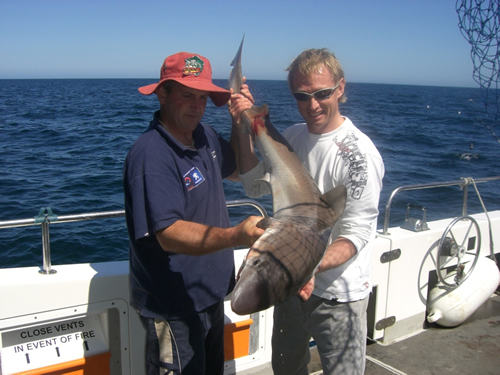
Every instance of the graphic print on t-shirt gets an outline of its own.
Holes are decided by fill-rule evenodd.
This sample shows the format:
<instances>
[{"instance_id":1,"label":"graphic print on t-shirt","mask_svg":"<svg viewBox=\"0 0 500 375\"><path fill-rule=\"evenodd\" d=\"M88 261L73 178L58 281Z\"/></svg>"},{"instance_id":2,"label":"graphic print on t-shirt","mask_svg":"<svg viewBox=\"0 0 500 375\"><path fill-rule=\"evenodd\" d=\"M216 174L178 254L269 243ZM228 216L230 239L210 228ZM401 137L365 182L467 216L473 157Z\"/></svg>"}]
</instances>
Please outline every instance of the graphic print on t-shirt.
<instances>
[{"instance_id":1,"label":"graphic print on t-shirt","mask_svg":"<svg viewBox=\"0 0 500 375\"><path fill-rule=\"evenodd\" d=\"M357 143L358 140L354 133L350 133L340 142L335 139L335 142L339 148L341 156L348 167L349 165L349 178L351 185L351 189L350 194L353 199L359 200L367 183L368 174L367 171L367 164L366 155L361 152Z\"/></svg>"},{"instance_id":2,"label":"graphic print on t-shirt","mask_svg":"<svg viewBox=\"0 0 500 375\"><path fill-rule=\"evenodd\" d=\"M205 181L205 179L197 167L193 167L184 175L184 179L187 190L189 191L198 186L203 182Z\"/></svg>"}]
</instances>

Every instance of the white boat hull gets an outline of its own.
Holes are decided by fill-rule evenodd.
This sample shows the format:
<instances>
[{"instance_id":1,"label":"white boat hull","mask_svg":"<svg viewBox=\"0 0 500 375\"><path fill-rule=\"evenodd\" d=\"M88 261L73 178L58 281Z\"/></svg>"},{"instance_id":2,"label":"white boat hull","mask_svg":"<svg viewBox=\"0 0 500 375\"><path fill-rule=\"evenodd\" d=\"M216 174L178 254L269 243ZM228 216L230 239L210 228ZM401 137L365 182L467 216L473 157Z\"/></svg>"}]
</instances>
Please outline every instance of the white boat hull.
<instances>
[{"instance_id":1,"label":"white boat hull","mask_svg":"<svg viewBox=\"0 0 500 375\"><path fill-rule=\"evenodd\" d=\"M52 267L58 272L51 274L39 274L39 267L0 269L0 352L3 375L41 367L49 363L69 363L76 357L84 358L89 353L98 354L103 351L110 354L110 374L144 375L144 331L137 314L129 303L128 274L128 261L90 264L56 265ZM389 234L377 236L372 255L372 281L374 288L369 305L369 337L384 345L418 334L425 327L428 290L434 286L430 281L437 271L434 256L436 245L451 220L447 219L427 223L430 230L422 232L409 231L398 227L389 229ZM271 374L271 354L272 308L250 316L239 317L231 312L227 300L226 313L228 324L251 319L253 323L249 326L248 354L225 361L225 374ZM489 213L492 222L494 243L500 243L500 210ZM473 215L479 224L482 233L489 233L485 214ZM483 235L481 257L489 256L489 236ZM236 250L236 267L239 268L247 249ZM64 324L67 329L63 332L56 329ZM78 345L72 344L76 338L83 339Z\"/></svg>"}]
</instances>

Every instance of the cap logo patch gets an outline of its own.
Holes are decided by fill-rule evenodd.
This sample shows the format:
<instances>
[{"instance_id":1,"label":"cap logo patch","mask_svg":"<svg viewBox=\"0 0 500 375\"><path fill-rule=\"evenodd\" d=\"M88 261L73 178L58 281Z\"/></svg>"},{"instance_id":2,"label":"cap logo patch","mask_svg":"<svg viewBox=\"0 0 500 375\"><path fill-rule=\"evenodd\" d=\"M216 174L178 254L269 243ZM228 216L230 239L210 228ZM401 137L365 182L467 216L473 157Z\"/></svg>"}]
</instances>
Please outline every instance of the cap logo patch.
<instances>
[{"instance_id":1,"label":"cap logo patch","mask_svg":"<svg viewBox=\"0 0 500 375\"><path fill-rule=\"evenodd\" d=\"M193 56L193 57L186 59L185 60L185 66L183 69L183 74L186 75L191 75L198 76L200 75L203 69L204 63L198 56Z\"/></svg>"}]
</instances>

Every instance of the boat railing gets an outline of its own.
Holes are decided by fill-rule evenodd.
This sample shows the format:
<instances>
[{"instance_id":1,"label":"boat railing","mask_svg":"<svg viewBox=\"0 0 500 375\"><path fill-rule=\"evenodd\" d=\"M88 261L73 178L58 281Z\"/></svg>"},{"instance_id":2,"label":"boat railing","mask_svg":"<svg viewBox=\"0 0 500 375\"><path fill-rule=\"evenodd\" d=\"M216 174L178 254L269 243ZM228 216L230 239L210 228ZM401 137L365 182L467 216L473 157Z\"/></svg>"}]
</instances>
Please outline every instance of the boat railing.
<instances>
[{"instance_id":1,"label":"boat railing","mask_svg":"<svg viewBox=\"0 0 500 375\"><path fill-rule=\"evenodd\" d=\"M25 219L4 221L0 221L0 228L8 228L23 227L37 225L41 225L42 237L42 247L43 255L42 268L39 272L42 274L52 274L57 272L51 267L50 242L49 225L59 223L77 222L90 220L116 218L125 216L125 210L85 213L59 216L54 214L50 208L42 207L37 216L29 219ZM251 206L258 210L262 217L268 217L267 210L257 201L250 199L241 199L239 200L230 200L226 201L226 207Z\"/></svg>"},{"instance_id":2,"label":"boat railing","mask_svg":"<svg viewBox=\"0 0 500 375\"><path fill-rule=\"evenodd\" d=\"M500 180L500 176L475 179L469 177L467 178L461 178L461 180L438 182L423 184L407 185L401 186L393 190L389 198L385 207L385 213L383 230L382 235L388 235L389 222L390 216L390 209L395 196L399 193L403 191L420 190L424 189L445 187L454 186L460 186L463 192L462 215L467 215L468 195L468 186L472 184L495 181Z\"/></svg>"}]
</instances>

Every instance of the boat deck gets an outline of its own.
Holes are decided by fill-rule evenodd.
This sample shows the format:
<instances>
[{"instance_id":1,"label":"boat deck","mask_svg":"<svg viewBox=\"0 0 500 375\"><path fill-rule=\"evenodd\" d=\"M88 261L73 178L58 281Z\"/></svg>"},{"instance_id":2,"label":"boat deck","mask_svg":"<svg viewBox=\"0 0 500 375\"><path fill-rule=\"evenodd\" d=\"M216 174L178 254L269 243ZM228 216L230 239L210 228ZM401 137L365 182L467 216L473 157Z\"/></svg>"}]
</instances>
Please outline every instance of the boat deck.
<instances>
[{"instance_id":1,"label":"boat deck","mask_svg":"<svg viewBox=\"0 0 500 375\"><path fill-rule=\"evenodd\" d=\"M429 324L425 331L402 341L387 345L382 345L376 342L370 342L367 347L366 375L415 374L423 375L436 374L500 374L500 289L497 289L496 293L489 299L470 317L458 327L450 328L441 327L435 324ZM310 365L310 373L317 375L322 374L318 357L313 353Z\"/></svg>"}]
</instances>

